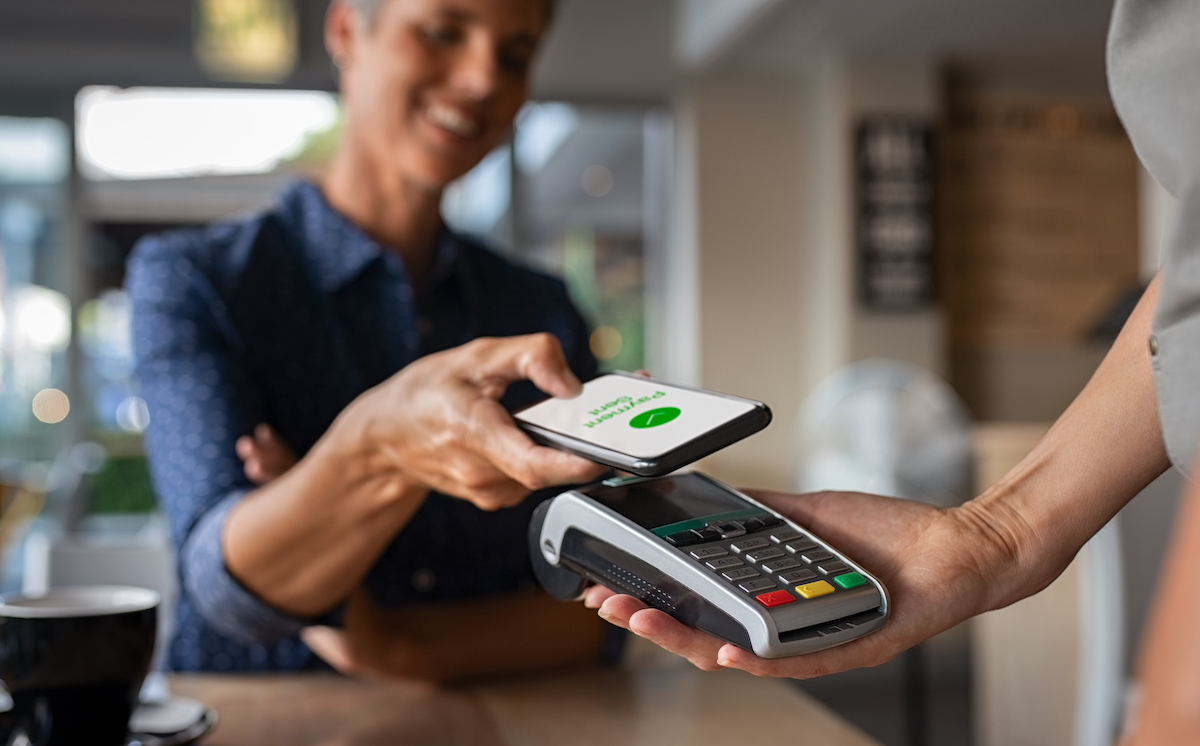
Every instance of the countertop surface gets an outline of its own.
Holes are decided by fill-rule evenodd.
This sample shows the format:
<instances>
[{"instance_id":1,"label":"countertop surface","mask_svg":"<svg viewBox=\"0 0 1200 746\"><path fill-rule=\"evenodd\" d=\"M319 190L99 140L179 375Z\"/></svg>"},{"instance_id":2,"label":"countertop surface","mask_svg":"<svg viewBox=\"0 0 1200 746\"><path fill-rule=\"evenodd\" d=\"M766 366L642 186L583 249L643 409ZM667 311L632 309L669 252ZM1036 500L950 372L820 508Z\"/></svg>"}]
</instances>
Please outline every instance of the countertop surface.
<instances>
[{"instance_id":1,"label":"countertop surface","mask_svg":"<svg viewBox=\"0 0 1200 746\"><path fill-rule=\"evenodd\" d=\"M366 746L402 744L496 746L540 746L546 744L648 746L727 746L747 736L802 746L878 746L877 742L786 681L760 679L738 671L701 672L676 659L653 654L633 655L634 661L619 668L585 668L448 688L417 682L366 682L330 674L241 676L178 673L170 678L172 694L204 701L218 710L218 727L202 742L211 746Z\"/></svg>"}]
</instances>

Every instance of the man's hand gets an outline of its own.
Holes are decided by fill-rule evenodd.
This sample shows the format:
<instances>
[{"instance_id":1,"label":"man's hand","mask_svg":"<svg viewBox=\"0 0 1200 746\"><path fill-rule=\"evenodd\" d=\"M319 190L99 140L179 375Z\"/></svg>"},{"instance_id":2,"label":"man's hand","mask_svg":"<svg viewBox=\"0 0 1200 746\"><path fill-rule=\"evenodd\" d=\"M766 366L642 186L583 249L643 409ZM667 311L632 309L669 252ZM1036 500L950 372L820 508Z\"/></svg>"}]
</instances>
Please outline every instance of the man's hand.
<instances>
[{"instance_id":1,"label":"man's hand","mask_svg":"<svg viewBox=\"0 0 1200 746\"><path fill-rule=\"evenodd\" d=\"M986 524L981 523L970 509L944 510L910 501L864 494L827 492L804 495L757 493L754 497L834 545L881 580L890 593L891 611L889 622L880 630L845 645L807 655L769 660L711 637L625 595L615 595L598 585L588 589L584 604L598 609L601 617L682 656L701 669L738 668L762 676L810 678L857 667L879 665L917 643L993 606L999 587L990 581L1013 565L1007 549Z\"/></svg>"},{"instance_id":2,"label":"man's hand","mask_svg":"<svg viewBox=\"0 0 1200 746\"><path fill-rule=\"evenodd\" d=\"M335 426L345 432L343 419L353 423L355 434L373 462L391 466L407 480L437 491L465 499L483 509L493 510L517 504L533 490L555 485L591 481L604 473L606 468L574 455L539 446L517 428L499 400L510 383L527 379L552 396L571 397L579 394L582 386L569 368L557 340L547 333L519 337L478 339L460 347L420 359L355 401Z\"/></svg>"}]
</instances>

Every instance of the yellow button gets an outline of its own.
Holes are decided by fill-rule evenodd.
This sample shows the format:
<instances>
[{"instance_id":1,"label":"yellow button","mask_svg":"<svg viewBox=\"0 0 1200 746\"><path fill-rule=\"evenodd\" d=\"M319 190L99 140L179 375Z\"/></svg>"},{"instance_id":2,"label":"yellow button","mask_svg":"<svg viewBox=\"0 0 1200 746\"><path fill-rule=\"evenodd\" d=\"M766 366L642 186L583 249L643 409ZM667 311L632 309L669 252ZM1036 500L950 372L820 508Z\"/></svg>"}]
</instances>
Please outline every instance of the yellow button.
<instances>
[{"instance_id":1,"label":"yellow button","mask_svg":"<svg viewBox=\"0 0 1200 746\"><path fill-rule=\"evenodd\" d=\"M814 598L832 593L835 591L834 587L826 581L822 580L796 587L796 592L806 599Z\"/></svg>"}]
</instances>

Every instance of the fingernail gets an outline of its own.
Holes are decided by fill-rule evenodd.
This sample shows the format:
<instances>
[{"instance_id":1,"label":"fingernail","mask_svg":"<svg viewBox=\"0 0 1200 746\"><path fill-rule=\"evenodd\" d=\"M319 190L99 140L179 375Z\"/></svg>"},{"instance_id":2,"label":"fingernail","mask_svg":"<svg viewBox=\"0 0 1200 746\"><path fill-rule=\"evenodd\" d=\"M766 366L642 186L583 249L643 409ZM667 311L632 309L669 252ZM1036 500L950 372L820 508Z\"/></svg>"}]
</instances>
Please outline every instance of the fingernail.
<instances>
[{"instance_id":1,"label":"fingernail","mask_svg":"<svg viewBox=\"0 0 1200 746\"><path fill-rule=\"evenodd\" d=\"M728 658L718 656L717 660L717 664L720 666L727 667L730 662Z\"/></svg>"}]
</instances>

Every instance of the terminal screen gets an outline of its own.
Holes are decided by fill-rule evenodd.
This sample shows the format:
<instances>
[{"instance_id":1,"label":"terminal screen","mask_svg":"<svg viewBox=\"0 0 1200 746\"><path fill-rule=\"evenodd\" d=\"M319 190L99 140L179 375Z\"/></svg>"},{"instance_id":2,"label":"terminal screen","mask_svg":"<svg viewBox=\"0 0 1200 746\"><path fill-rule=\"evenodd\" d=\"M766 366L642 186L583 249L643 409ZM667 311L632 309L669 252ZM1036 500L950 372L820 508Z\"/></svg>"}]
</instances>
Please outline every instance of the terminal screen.
<instances>
[{"instance_id":1,"label":"terminal screen","mask_svg":"<svg viewBox=\"0 0 1200 746\"><path fill-rule=\"evenodd\" d=\"M668 479L658 479L634 483L620 487L585 491L594 499L648 530L687 521L761 509L705 478L694 474L687 474Z\"/></svg>"}]
</instances>

